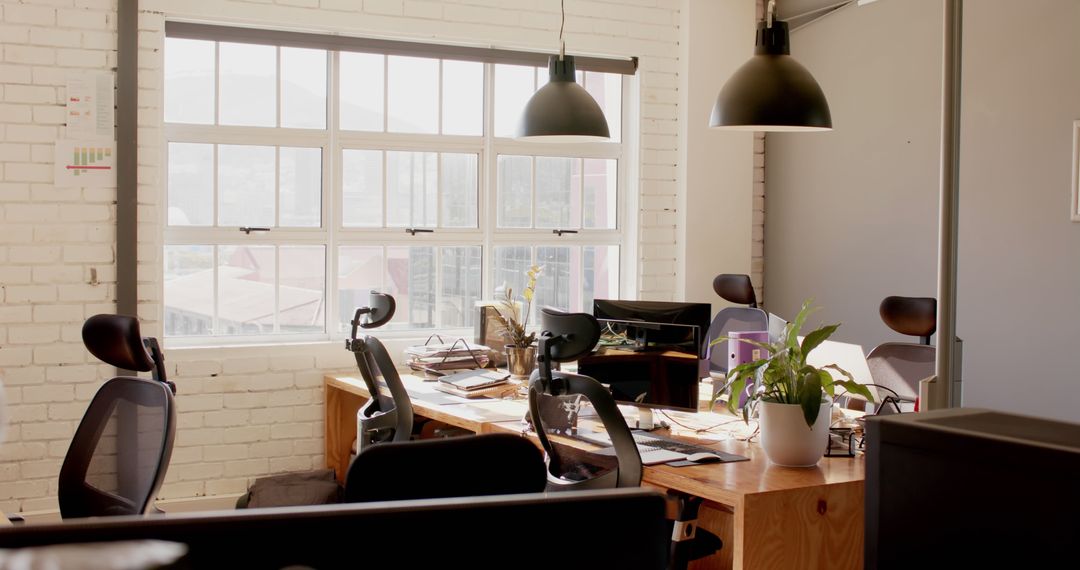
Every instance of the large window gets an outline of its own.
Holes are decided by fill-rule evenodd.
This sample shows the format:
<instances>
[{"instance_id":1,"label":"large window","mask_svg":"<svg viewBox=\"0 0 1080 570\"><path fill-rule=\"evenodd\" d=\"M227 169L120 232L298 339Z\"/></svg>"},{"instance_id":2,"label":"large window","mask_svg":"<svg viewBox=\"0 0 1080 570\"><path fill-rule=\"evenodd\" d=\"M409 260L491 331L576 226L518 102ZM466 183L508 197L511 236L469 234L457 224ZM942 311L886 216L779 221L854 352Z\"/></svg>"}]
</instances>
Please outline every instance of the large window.
<instances>
[{"instance_id":1,"label":"large window","mask_svg":"<svg viewBox=\"0 0 1080 570\"><path fill-rule=\"evenodd\" d=\"M579 71L578 80L604 108L612 134L611 142L580 145L525 142L510 138L527 99L546 82L547 69L515 65L168 37L164 53L167 206L164 254L165 335L200 340L264 341L268 338L338 338L371 289L394 294L398 309L389 329L471 328L477 316L476 301L494 298L507 288L520 292L530 265L542 265L536 305L588 311L594 298L619 296L620 258L624 255L622 197L626 190L624 135L624 75Z\"/></svg>"}]
</instances>

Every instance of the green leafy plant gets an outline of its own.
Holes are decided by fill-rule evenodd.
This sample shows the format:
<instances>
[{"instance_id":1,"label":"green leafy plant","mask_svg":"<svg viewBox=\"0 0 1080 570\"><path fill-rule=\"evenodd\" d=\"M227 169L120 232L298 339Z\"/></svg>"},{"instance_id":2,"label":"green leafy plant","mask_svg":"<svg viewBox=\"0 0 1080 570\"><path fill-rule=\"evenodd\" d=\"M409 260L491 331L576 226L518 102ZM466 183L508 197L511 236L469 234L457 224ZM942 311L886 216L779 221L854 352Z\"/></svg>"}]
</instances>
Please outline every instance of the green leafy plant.
<instances>
[{"instance_id":1,"label":"green leafy plant","mask_svg":"<svg viewBox=\"0 0 1080 570\"><path fill-rule=\"evenodd\" d=\"M849 372L834 364L818 367L807 364L807 356L838 329L839 324L825 325L809 333L799 342L800 331L811 311L810 301L806 301L793 322L787 324L781 337L775 342L763 343L747 339L717 338L712 344L729 340L748 343L767 351L769 356L740 365L729 371L725 388L713 396L713 406L719 394L728 394L727 408L733 413L739 413L740 396L748 385L754 386L741 409L743 420L748 422L751 411L760 401L799 405L808 426L812 427L818 416L824 396L835 397L837 384L850 393L857 394L872 402L873 398L866 386L859 384ZM836 380L827 370L832 370L843 376L845 380Z\"/></svg>"},{"instance_id":2,"label":"green leafy plant","mask_svg":"<svg viewBox=\"0 0 1080 570\"><path fill-rule=\"evenodd\" d=\"M534 296L537 279L541 271L540 266L533 265L527 272L528 278L526 288L522 294L523 302L519 303L514 300L512 288L507 288L495 315L501 326L500 333L509 343L520 348L527 348L535 342L536 332L527 332L528 319L531 312L531 306Z\"/></svg>"}]
</instances>

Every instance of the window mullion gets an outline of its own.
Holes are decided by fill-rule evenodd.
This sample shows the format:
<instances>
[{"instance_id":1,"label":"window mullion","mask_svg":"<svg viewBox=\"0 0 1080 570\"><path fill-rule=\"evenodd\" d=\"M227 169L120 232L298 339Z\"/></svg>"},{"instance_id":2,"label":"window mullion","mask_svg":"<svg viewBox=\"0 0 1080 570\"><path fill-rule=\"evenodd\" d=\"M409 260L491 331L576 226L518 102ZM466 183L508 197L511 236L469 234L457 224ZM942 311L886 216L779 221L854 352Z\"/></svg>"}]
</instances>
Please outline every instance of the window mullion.
<instances>
[{"instance_id":1,"label":"window mullion","mask_svg":"<svg viewBox=\"0 0 1080 570\"><path fill-rule=\"evenodd\" d=\"M494 147L494 87L495 77L494 64L489 63L484 65L485 71L484 77L483 148L477 164L480 168L478 180L478 205L481 209L478 213L478 228L483 232L481 261L482 277L481 289L483 298L490 299L494 298L494 278L495 272L494 249L494 231L497 221L497 157Z\"/></svg>"},{"instance_id":2,"label":"window mullion","mask_svg":"<svg viewBox=\"0 0 1080 570\"><path fill-rule=\"evenodd\" d=\"M338 304L338 265L337 236L342 226L342 217L341 212L343 189L339 156L342 151L338 142L340 97L338 85L340 76L340 52L328 52L328 82L327 89L328 99L326 124L329 137L323 151L322 203L323 207L322 227L326 230L327 238L324 251L325 293L324 331L328 334L336 332L331 324L337 324L340 311Z\"/></svg>"},{"instance_id":3,"label":"window mullion","mask_svg":"<svg viewBox=\"0 0 1080 570\"><path fill-rule=\"evenodd\" d=\"M280 310L281 268L281 246L274 246L274 253L275 265L273 318L272 325L272 329L274 333L280 333Z\"/></svg>"}]
</instances>

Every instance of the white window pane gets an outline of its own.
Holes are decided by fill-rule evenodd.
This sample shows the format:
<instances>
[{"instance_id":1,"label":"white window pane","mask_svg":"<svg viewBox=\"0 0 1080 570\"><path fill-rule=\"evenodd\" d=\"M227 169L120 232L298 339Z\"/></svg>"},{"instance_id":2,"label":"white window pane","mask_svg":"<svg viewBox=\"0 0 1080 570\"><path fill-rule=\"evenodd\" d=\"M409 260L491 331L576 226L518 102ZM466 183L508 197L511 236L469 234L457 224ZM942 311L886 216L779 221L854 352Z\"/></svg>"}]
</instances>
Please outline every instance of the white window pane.
<instances>
[{"instance_id":1,"label":"white window pane","mask_svg":"<svg viewBox=\"0 0 1080 570\"><path fill-rule=\"evenodd\" d=\"M214 124L215 74L215 42L188 39L166 38L164 48L164 76L165 90L164 121L174 123Z\"/></svg>"},{"instance_id":2,"label":"white window pane","mask_svg":"<svg viewBox=\"0 0 1080 570\"><path fill-rule=\"evenodd\" d=\"M387 209L387 227L434 227L437 223L437 198L438 174L437 153L387 151L386 155Z\"/></svg>"},{"instance_id":3,"label":"white window pane","mask_svg":"<svg viewBox=\"0 0 1080 570\"><path fill-rule=\"evenodd\" d=\"M215 334L225 335L273 334L275 317L275 248L271 246L218 246L218 315Z\"/></svg>"},{"instance_id":4,"label":"white window pane","mask_svg":"<svg viewBox=\"0 0 1080 570\"><path fill-rule=\"evenodd\" d=\"M164 269L165 315L164 329L167 336L211 335L213 325L214 305L214 269L213 246L205 245L169 245L164 247Z\"/></svg>"},{"instance_id":5,"label":"white window pane","mask_svg":"<svg viewBox=\"0 0 1080 570\"><path fill-rule=\"evenodd\" d=\"M497 160L498 176L498 190L497 225L501 228L527 228L532 226L531 214L532 208L532 158L527 156L516 156L500 155Z\"/></svg>"},{"instance_id":6,"label":"white window pane","mask_svg":"<svg viewBox=\"0 0 1080 570\"><path fill-rule=\"evenodd\" d=\"M551 246L549 247L536 247L536 264L541 267L541 274L537 282L535 298L537 307L549 306L566 311L579 311L580 299L576 304L571 297L571 290L580 295L581 288L573 285L580 285L580 262L576 263L578 248Z\"/></svg>"},{"instance_id":7,"label":"white window pane","mask_svg":"<svg viewBox=\"0 0 1080 570\"><path fill-rule=\"evenodd\" d=\"M282 79L281 84L282 108L281 126L291 128L326 129L326 118L327 52L323 50L292 48L282 47L281 52Z\"/></svg>"},{"instance_id":8,"label":"white window pane","mask_svg":"<svg viewBox=\"0 0 1080 570\"><path fill-rule=\"evenodd\" d=\"M378 246L344 246L339 248L338 265L338 303L339 307L338 332L351 332L351 322L356 308L368 305L370 291L384 291L383 278L385 273L383 262L383 248Z\"/></svg>"},{"instance_id":9,"label":"white window pane","mask_svg":"<svg viewBox=\"0 0 1080 570\"><path fill-rule=\"evenodd\" d=\"M219 44L220 80L219 123L225 125L259 126L270 127L276 126L276 77L277 73L276 48L272 46L248 44L239 44L223 42Z\"/></svg>"},{"instance_id":10,"label":"white window pane","mask_svg":"<svg viewBox=\"0 0 1080 570\"><path fill-rule=\"evenodd\" d=\"M342 168L343 204L343 225L347 227L381 227L383 223L382 211L383 207L383 151L344 149L343 153Z\"/></svg>"},{"instance_id":11,"label":"white window pane","mask_svg":"<svg viewBox=\"0 0 1080 570\"><path fill-rule=\"evenodd\" d=\"M584 159L584 196L583 227L593 229L615 229L617 222L616 210L617 194L617 160Z\"/></svg>"},{"instance_id":12,"label":"white window pane","mask_svg":"<svg viewBox=\"0 0 1080 570\"><path fill-rule=\"evenodd\" d=\"M536 228L555 228L570 229L580 227L581 182L580 169L581 159L569 158L536 157Z\"/></svg>"},{"instance_id":13,"label":"white window pane","mask_svg":"<svg viewBox=\"0 0 1080 570\"><path fill-rule=\"evenodd\" d=\"M493 272L495 299L503 299L505 291L511 290L515 300L520 300L522 292L527 282L527 272L532 264L532 252L529 246L505 246L493 248Z\"/></svg>"},{"instance_id":14,"label":"white window pane","mask_svg":"<svg viewBox=\"0 0 1080 570\"><path fill-rule=\"evenodd\" d=\"M218 145L218 226L240 226L269 227L274 225L275 217L275 147L259 146Z\"/></svg>"},{"instance_id":15,"label":"white window pane","mask_svg":"<svg viewBox=\"0 0 1080 570\"><path fill-rule=\"evenodd\" d=\"M526 103L535 91L536 68L510 65L495 65L495 90L494 99L495 137L513 137L515 133Z\"/></svg>"},{"instance_id":16,"label":"white window pane","mask_svg":"<svg viewBox=\"0 0 1080 570\"><path fill-rule=\"evenodd\" d=\"M476 154L462 154L442 153L441 158L441 195L442 227L471 228L477 227L478 206L477 202L478 188L477 184L478 158Z\"/></svg>"},{"instance_id":17,"label":"white window pane","mask_svg":"<svg viewBox=\"0 0 1080 570\"><path fill-rule=\"evenodd\" d=\"M473 62L443 60L442 85L443 98L442 109L442 134L469 135L481 136L483 129L484 77L483 63Z\"/></svg>"},{"instance_id":18,"label":"white window pane","mask_svg":"<svg viewBox=\"0 0 1080 570\"><path fill-rule=\"evenodd\" d=\"M585 72L584 86L597 102L603 110L608 123L612 142L621 142L621 114L622 92L622 76L618 74L595 72Z\"/></svg>"},{"instance_id":19,"label":"white window pane","mask_svg":"<svg viewBox=\"0 0 1080 570\"><path fill-rule=\"evenodd\" d=\"M583 294L581 310L592 313L594 299L612 299L619 298L619 246L586 246L582 248L583 267L582 288Z\"/></svg>"},{"instance_id":20,"label":"white window pane","mask_svg":"<svg viewBox=\"0 0 1080 570\"><path fill-rule=\"evenodd\" d=\"M322 148L302 148L280 147L279 152L279 178L280 226L291 227L319 227L321 224Z\"/></svg>"},{"instance_id":21,"label":"white window pane","mask_svg":"<svg viewBox=\"0 0 1080 570\"><path fill-rule=\"evenodd\" d=\"M372 131L380 132L384 130L384 67L385 56L376 54L340 52L340 128L347 130Z\"/></svg>"},{"instance_id":22,"label":"white window pane","mask_svg":"<svg viewBox=\"0 0 1080 570\"><path fill-rule=\"evenodd\" d=\"M213 226L213 144L169 143L168 148L168 224L174 226Z\"/></svg>"},{"instance_id":23,"label":"white window pane","mask_svg":"<svg viewBox=\"0 0 1080 570\"><path fill-rule=\"evenodd\" d=\"M325 265L326 259L324 245L315 246L283 246L279 247L280 272L278 298L278 311L279 333L320 333L324 331L325 313Z\"/></svg>"},{"instance_id":24,"label":"white window pane","mask_svg":"<svg viewBox=\"0 0 1080 570\"><path fill-rule=\"evenodd\" d=\"M472 327L476 320L478 312L474 305L481 297L481 248L473 246L441 248L441 274L440 281L441 299L439 303L440 320L439 325L443 327Z\"/></svg>"},{"instance_id":25,"label":"white window pane","mask_svg":"<svg viewBox=\"0 0 1080 570\"><path fill-rule=\"evenodd\" d=\"M393 328L430 328L435 326L436 306L435 247L387 247L386 291L396 298L396 313L389 326Z\"/></svg>"},{"instance_id":26,"label":"white window pane","mask_svg":"<svg viewBox=\"0 0 1080 570\"><path fill-rule=\"evenodd\" d=\"M435 59L395 56L387 56L388 109L388 130L392 132L419 133L438 133L439 95L439 60Z\"/></svg>"}]
</instances>

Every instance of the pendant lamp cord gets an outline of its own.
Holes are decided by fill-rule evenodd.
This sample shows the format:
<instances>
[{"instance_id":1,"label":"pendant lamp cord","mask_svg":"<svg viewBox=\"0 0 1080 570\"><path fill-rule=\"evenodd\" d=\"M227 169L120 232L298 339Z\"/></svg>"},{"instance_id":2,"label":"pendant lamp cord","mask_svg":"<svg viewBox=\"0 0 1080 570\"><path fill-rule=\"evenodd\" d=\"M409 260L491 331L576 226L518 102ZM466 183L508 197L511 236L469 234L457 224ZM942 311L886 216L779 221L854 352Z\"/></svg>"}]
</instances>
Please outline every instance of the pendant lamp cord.
<instances>
[{"instance_id":1,"label":"pendant lamp cord","mask_svg":"<svg viewBox=\"0 0 1080 570\"><path fill-rule=\"evenodd\" d=\"M767 27L771 28L773 24L774 18L775 4L776 4L775 0L769 0L767 7Z\"/></svg>"},{"instance_id":2,"label":"pendant lamp cord","mask_svg":"<svg viewBox=\"0 0 1080 570\"><path fill-rule=\"evenodd\" d=\"M565 43L563 37L564 33L565 19L565 0L560 0L561 12L561 19L559 35L560 45L560 61L564 61L565 51Z\"/></svg>"}]
</instances>

